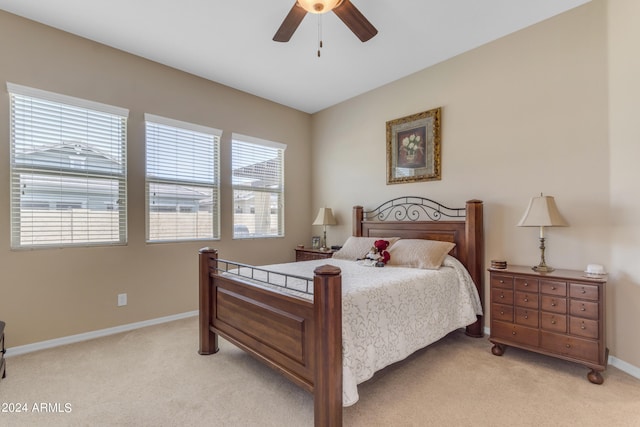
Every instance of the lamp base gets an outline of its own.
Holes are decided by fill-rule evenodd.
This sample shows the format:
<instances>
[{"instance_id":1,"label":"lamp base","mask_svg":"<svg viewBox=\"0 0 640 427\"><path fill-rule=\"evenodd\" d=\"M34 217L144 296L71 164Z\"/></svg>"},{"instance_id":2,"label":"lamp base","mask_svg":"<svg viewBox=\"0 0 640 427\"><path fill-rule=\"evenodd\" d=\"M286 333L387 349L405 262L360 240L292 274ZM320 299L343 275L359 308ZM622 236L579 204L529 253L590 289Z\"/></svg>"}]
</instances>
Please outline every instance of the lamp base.
<instances>
[{"instance_id":1,"label":"lamp base","mask_svg":"<svg viewBox=\"0 0 640 427\"><path fill-rule=\"evenodd\" d=\"M544 273L551 272L555 270L554 268L546 265L536 265L538 266L533 266L532 269L537 272Z\"/></svg>"},{"instance_id":2,"label":"lamp base","mask_svg":"<svg viewBox=\"0 0 640 427\"><path fill-rule=\"evenodd\" d=\"M546 265L545 256L545 238L541 236L543 235L541 230L540 244L541 256L539 264L537 266L533 266L532 269L537 272L542 273L546 273L554 271L554 268L551 267ZM542 226L541 229L542 230Z\"/></svg>"}]
</instances>

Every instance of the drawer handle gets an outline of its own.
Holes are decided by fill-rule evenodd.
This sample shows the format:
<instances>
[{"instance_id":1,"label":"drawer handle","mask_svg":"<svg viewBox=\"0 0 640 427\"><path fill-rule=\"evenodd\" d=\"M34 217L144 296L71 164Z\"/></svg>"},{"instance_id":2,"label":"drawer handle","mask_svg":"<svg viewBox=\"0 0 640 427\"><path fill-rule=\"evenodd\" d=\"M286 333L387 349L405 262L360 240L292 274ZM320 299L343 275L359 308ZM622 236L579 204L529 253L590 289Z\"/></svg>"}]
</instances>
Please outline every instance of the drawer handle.
<instances>
[{"instance_id":1,"label":"drawer handle","mask_svg":"<svg viewBox=\"0 0 640 427\"><path fill-rule=\"evenodd\" d=\"M555 301L552 301L551 306L555 307L557 305Z\"/></svg>"},{"instance_id":2,"label":"drawer handle","mask_svg":"<svg viewBox=\"0 0 640 427\"><path fill-rule=\"evenodd\" d=\"M556 320L551 320L551 324L556 324Z\"/></svg>"},{"instance_id":3,"label":"drawer handle","mask_svg":"<svg viewBox=\"0 0 640 427\"><path fill-rule=\"evenodd\" d=\"M504 298L504 294L500 294L500 298Z\"/></svg>"},{"instance_id":4,"label":"drawer handle","mask_svg":"<svg viewBox=\"0 0 640 427\"><path fill-rule=\"evenodd\" d=\"M504 280L499 280L499 283L503 284L504 282Z\"/></svg>"},{"instance_id":5,"label":"drawer handle","mask_svg":"<svg viewBox=\"0 0 640 427\"><path fill-rule=\"evenodd\" d=\"M581 326L581 329L584 330L586 329L585 324L584 326L584 322Z\"/></svg>"},{"instance_id":6,"label":"drawer handle","mask_svg":"<svg viewBox=\"0 0 640 427\"><path fill-rule=\"evenodd\" d=\"M585 294L586 292L585 288L582 288L582 292L580 293Z\"/></svg>"},{"instance_id":7,"label":"drawer handle","mask_svg":"<svg viewBox=\"0 0 640 427\"><path fill-rule=\"evenodd\" d=\"M524 302L528 302L529 301L527 297L525 297L524 300Z\"/></svg>"},{"instance_id":8,"label":"drawer handle","mask_svg":"<svg viewBox=\"0 0 640 427\"><path fill-rule=\"evenodd\" d=\"M506 313L504 311L500 311L500 314L503 315Z\"/></svg>"},{"instance_id":9,"label":"drawer handle","mask_svg":"<svg viewBox=\"0 0 640 427\"><path fill-rule=\"evenodd\" d=\"M526 287L528 287L528 282L525 282L524 285Z\"/></svg>"},{"instance_id":10,"label":"drawer handle","mask_svg":"<svg viewBox=\"0 0 640 427\"><path fill-rule=\"evenodd\" d=\"M566 346L566 348L571 348L571 345L567 343Z\"/></svg>"},{"instance_id":11,"label":"drawer handle","mask_svg":"<svg viewBox=\"0 0 640 427\"><path fill-rule=\"evenodd\" d=\"M516 336L514 335L516 335L516 331L512 331L512 335Z\"/></svg>"},{"instance_id":12,"label":"drawer handle","mask_svg":"<svg viewBox=\"0 0 640 427\"><path fill-rule=\"evenodd\" d=\"M586 311L586 309L583 305L581 308L581 311Z\"/></svg>"},{"instance_id":13,"label":"drawer handle","mask_svg":"<svg viewBox=\"0 0 640 427\"><path fill-rule=\"evenodd\" d=\"M525 319L529 319L527 318L530 316L526 315L524 317Z\"/></svg>"},{"instance_id":14,"label":"drawer handle","mask_svg":"<svg viewBox=\"0 0 640 427\"><path fill-rule=\"evenodd\" d=\"M557 287L553 286L552 285L551 290L556 290L556 288Z\"/></svg>"}]
</instances>

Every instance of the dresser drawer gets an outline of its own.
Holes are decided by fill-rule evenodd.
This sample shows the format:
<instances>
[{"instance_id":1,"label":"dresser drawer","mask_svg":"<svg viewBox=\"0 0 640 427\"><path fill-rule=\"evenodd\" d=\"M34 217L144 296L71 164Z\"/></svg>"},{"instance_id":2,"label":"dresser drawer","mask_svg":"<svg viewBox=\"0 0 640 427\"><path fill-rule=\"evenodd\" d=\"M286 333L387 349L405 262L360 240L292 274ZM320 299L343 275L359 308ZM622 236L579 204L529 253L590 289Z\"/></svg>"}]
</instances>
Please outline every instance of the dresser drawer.
<instances>
[{"instance_id":1,"label":"dresser drawer","mask_svg":"<svg viewBox=\"0 0 640 427\"><path fill-rule=\"evenodd\" d=\"M540 289L541 293L552 295L563 296L567 296L567 289L566 282L555 281L547 280L540 280Z\"/></svg>"},{"instance_id":2,"label":"dresser drawer","mask_svg":"<svg viewBox=\"0 0 640 427\"><path fill-rule=\"evenodd\" d=\"M511 289L513 288L514 277L509 275L495 274L491 274L490 278L492 288L496 287L500 288Z\"/></svg>"},{"instance_id":3,"label":"dresser drawer","mask_svg":"<svg viewBox=\"0 0 640 427\"><path fill-rule=\"evenodd\" d=\"M500 338L516 343L534 347L538 346L538 330L531 328L497 321L493 321L491 328L491 337Z\"/></svg>"},{"instance_id":4,"label":"dresser drawer","mask_svg":"<svg viewBox=\"0 0 640 427\"><path fill-rule=\"evenodd\" d=\"M537 309L538 307L538 293L522 292L515 292L515 298L514 302L516 306Z\"/></svg>"},{"instance_id":5,"label":"dresser drawer","mask_svg":"<svg viewBox=\"0 0 640 427\"><path fill-rule=\"evenodd\" d=\"M513 322L514 318L513 310L513 306L498 304L492 304L491 309L491 315L493 319L500 320L508 322Z\"/></svg>"},{"instance_id":6,"label":"dresser drawer","mask_svg":"<svg viewBox=\"0 0 640 427\"><path fill-rule=\"evenodd\" d=\"M513 291L511 290L503 289L499 288L491 289L492 302L496 303L509 304L513 304Z\"/></svg>"},{"instance_id":7,"label":"dresser drawer","mask_svg":"<svg viewBox=\"0 0 640 427\"><path fill-rule=\"evenodd\" d=\"M540 325L541 329L547 330L555 332L566 333L567 331L567 319L566 315L542 312L540 318Z\"/></svg>"},{"instance_id":8,"label":"dresser drawer","mask_svg":"<svg viewBox=\"0 0 640 427\"><path fill-rule=\"evenodd\" d=\"M538 318L539 312L536 310L527 309L523 308L516 308L515 321L518 324L538 328Z\"/></svg>"},{"instance_id":9,"label":"dresser drawer","mask_svg":"<svg viewBox=\"0 0 640 427\"><path fill-rule=\"evenodd\" d=\"M315 255L313 254L302 252L298 252L296 255L296 261L305 261L312 260L316 259Z\"/></svg>"},{"instance_id":10,"label":"dresser drawer","mask_svg":"<svg viewBox=\"0 0 640 427\"><path fill-rule=\"evenodd\" d=\"M576 317L570 317L569 326L569 331L572 335L576 335L588 338L597 339L599 338L599 324L597 320L584 319Z\"/></svg>"},{"instance_id":11,"label":"dresser drawer","mask_svg":"<svg viewBox=\"0 0 640 427\"><path fill-rule=\"evenodd\" d=\"M600 360L598 342L564 335L559 335L548 332L541 331L540 344L542 348L559 354L594 363L599 364L605 362Z\"/></svg>"},{"instance_id":12,"label":"dresser drawer","mask_svg":"<svg viewBox=\"0 0 640 427\"><path fill-rule=\"evenodd\" d=\"M592 300L599 300L599 289L597 285L593 285L577 283L570 283L570 295L572 298L576 298Z\"/></svg>"},{"instance_id":13,"label":"dresser drawer","mask_svg":"<svg viewBox=\"0 0 640 427\"><path fill-rule=\"evenodd\" d=\"M333 251L323 252L318 251L314 251L296 250L296 260L297 262L301 261L305 261L323 259L331 258L333 254Z\"/></svg>"},{"instance_id":14,"label":"dresser drawer","mask_svg":"<svg viewBox=\"0 0 640 427\"><path fill-rule=\"evenodd\" d=\"M584 301L572 299L570 302L570 314L574 316L597 320L599 317L599 303L595 302Z\"/></svg>"},{"instance_id":15,"label":"dresser drawer","mask_svg":"<svg viewBox=\"0 0 640 427\"><path fill-rule=\"evenodd\" d=\"M563 314L567 314L567 302L566 298L552 296L546 295L542 295L541 308L544 311Z\"/></svg>"},{"instance_id":16,"label":"dresser drawer","mask_svg":"<svg viewBox=\"0 0 640 427\"><path fill-rule=\"evenodd\" d=\"M533 292L537 293L539 286L537 279L515 277L515 289L518 291Z\"/></svg>"}]
</instances>

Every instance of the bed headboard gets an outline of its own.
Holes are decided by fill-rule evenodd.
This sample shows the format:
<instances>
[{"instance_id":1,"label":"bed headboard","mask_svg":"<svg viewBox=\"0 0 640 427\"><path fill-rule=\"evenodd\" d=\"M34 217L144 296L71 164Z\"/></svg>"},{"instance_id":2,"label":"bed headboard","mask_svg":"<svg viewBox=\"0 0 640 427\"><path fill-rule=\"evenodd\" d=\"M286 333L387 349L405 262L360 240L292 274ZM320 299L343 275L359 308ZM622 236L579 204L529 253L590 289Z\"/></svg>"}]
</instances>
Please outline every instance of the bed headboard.
<instances>
[{"instance_id":1,"label":"bed headboard","mask_svg":"<svg viewBox=\"0 0 640 427\"><path fill-rule=\"evenodd\" d=\"M477 288L482 302L484 298L483 283L484 271L483 201L477 200L468 200L464 208L449 208L430 199L419 197L400 197L386 202L372 210L365 211L362 206L353 206L353 235L357 236L413 238L453 242L457 244L450 254L459 260L468 270ZM482 316L479 316L478 321L466 329L468 335L483 336Z\"/></svg>"}]
</instances>

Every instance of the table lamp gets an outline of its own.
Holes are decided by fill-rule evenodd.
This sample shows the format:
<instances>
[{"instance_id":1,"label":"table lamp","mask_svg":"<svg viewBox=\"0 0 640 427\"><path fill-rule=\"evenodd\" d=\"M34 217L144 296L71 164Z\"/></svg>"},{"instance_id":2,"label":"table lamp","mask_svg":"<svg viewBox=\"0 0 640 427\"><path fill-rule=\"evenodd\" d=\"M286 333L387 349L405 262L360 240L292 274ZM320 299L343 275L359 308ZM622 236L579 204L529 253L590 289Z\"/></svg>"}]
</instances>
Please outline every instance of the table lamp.
<instances>
[{"instance_id":1,"label":"table lamp","mask_svg":"<svg viewBox=\"0 0 640 427\"><path fill-rule=\"evenodd\" d=\"M320 209L312 225L323 225L323 238L320 250L324 251L328 251L326 233L326 225L335 225L336 221L333 215L331 208L320 208Z\"/></svg>"},{"instance_id":2,"label":"table lamp","mask_svg":"<svg viewBox=\"0 0 640 427\"><path fill-rule=\"evenodd\" d=\"M519 223L516 225L526 227L540 227L540 242L541 258L540 263L536 266L532 267L533 270L539 272L550 272L555 269L545 264L545 248L544 227L563 226L569 225L559 212L554 199L552 196L544 196L542 194L538 197L532 197L526 211Z\"/></svg>"}]
</instances>

